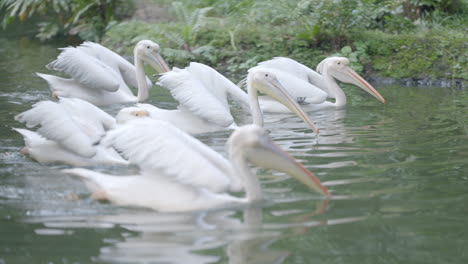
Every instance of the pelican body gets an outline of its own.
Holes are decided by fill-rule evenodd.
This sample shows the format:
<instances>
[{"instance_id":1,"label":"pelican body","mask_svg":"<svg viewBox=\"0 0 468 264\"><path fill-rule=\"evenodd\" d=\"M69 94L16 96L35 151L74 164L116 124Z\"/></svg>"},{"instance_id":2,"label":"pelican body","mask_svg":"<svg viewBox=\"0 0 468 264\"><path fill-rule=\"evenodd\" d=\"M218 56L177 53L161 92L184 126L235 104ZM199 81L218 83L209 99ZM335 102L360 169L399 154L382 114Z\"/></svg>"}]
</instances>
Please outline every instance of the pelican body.
<instances>
[{"instance_id":1,"label":"pelican body","mask_svg":"<svg viewBox=\"0 0 468 264\"><path fill-rule=\"evenodd\" d=\"M237 126L231 113L228 101L229 96L243 107L248 108L248 102L247 95L237 86L225 77L209 66L199 63L191 62L189 66L183 69L174 68L172 71L164 73L159 79L158 84L171 92L172 96L179 102L178 109L174 110L161 109L155 106L148 104L138 104L137 106L149 112L151 117L155 119L168 121L177 127L191 134L211 132L216 131L236 128Z\"/></svg>"},{"instance_id":2,"label":"pelican body","mask_svg":"<svg viewBox=\"0 0 468 264\"><path fill-rule=\"evenodd\" d=\"M282 57L278 57L271 60L259 63L255 68L265 68L274 71L285 88L300 103L302 108L306 111L312 111L327 108L338 108L346 105L346 96L343 91L338 85L336 80L356 85L372 95L380 101L386 103L385 99L365 80L362 77L349 67L349 60L344 57L330 57L323 60L317 67L317 72L316 72L302 64L291 59ZM278 103L270 97L263 97L260 103L262 110L269 112L289 112L289 110ZM335 98L335 103L326 101L327 98Z\"/></svg>"},{"instance_id":3,"label":"pelican body","mask_svg":"<svg viewBox=\"0 0 468 264\"><path fill-rule=\"evenodd\" d=\"M145 76L144 69L144 61L152 67L158 72L165 72L169 70L168 66L159 54L160 49L159 45L149 40L143 40L138 42L134 49L134 59L135 65L133 65L119 55L97 43L89 42L85 42L77 47L71 47L63 48L57 59L47 65L47 68L66 73L73 78L68 79L52 75L37 73L37 75L47 81L54 97L66 97L79 98L97 105L106 105L118 103L145 101L149 95L149 90L152 85L150 80ZM132 93L130 87L138 87L138 93L136 96Z\"/></svg>"},{"instance_id":4,"label":"pelican body","mask_svg":"<svg viewBox=\"0 0 468 264\"><path fill-rule=\"evenodd\" d=\"M314 175L278 147L269 139L264 130L256 125L243 126L234 131L228 141L229 162L201 142L166 122L144 118L140 120L134 120L106 135L105 141L120 151L133 163L138 164L140 171L139 175L116 176L79 168L65 170L63 172L81 177L96 198L108 200L119 205L145 207L164 212L175 212L211 209L249 203L263 199L261 187L257 178L251 172L248 163L285 172L298 179L306 185L324 195L329 195L327 190ZM235 189L241 185L246 191L246 197L242 198L230 195L226 191Z\"/></svg>"},{"instance_id":5,"label":"pelican body","mask_svg":"<svg viewBox=\"0 0 468 264\"><path fill-rule=\"evenodd\" d=\"M110 130L116 127L116 123L114 118L95 106L85 101L75 98L60 98L60 102L44 101L40 102L33 105L32 109L26 111L15 116L15 120L26 124L28 128L39 126L37 131L17 128L13 129L24 137L25 145L21 152L42 163L63 163L78 166L82 166L98 164L129 164L112 148L105 147L99 144L102 137Z\"/></svg>"},{"instance_id":6,"label":"pelican body","mask_svg":"<svg viewBox=\"0 0 468 264\"><path fill-rule=\"evenodd\" d=\"M149 112L151 117L158 120L164 120L171 123L184 131L192 134L203 133L236 128L237 126L231 113L228 101L228 95L245 109L251 109L253 118L253 123L263 127L263 117L258 102L257 95L259 91L269 95L280 103L295 113L307 123L314 131L318 131L301 108L280 83L273 72L263 69L251 70L247 78L248 94L215 70L208 66L192 62L189 67L182 69L175 68L170 72L162 74L158 84L169 90L175 99L179 101L178 110L167 110L158 108L149 104L138 104L137 106Z\"/></svg>"}]
</instances>

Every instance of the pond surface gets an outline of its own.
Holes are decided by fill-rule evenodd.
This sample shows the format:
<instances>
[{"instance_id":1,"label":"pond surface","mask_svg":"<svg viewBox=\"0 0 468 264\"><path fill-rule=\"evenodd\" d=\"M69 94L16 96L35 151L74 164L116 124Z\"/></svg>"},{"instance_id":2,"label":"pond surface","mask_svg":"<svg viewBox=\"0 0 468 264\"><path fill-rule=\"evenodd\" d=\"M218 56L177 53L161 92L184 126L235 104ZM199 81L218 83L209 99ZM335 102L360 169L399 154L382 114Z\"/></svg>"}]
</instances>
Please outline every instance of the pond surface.
<instances>
[{"instance_id":1,"label":"pond surface","mask_svg":"<svg viewBox=\"0 0 468 264\"><path fill-rule=\"evenodd\" d=\"M358 88L345 86L345 91L349 96L349 105L344 109L310 113L321 132L317 137L296 117L289 115L266 115L266 125L273 139L315 173L334 194L334 199L327 201L285 175L263 170L257 171L266 193L266 201L249 209L225 210L179 214L163 214L148 210L122 207L90 200L88 191L78 179L59 173L64 165L41 165L18 153L23 144L22 137L10 128L23 126L13 120L14 115L30 108L33 103L50 98L46 83L35 76L35 72L48 72L43 66L55 58L59 45L45 45L23 38L10 39L0 38L0 263L282 263L468 263L468 93L464 90L430 87L375 86L388 102L384 105ZM207 144L225 155L224 145L230 132L220 132L197 136ZM176 104L165 90L153 88L150 102L166 108L174 108ZM241 124L251 120L239 110L235 114ZM114 114L121 105L104 109Z\"/></svg>"}]
</instances>

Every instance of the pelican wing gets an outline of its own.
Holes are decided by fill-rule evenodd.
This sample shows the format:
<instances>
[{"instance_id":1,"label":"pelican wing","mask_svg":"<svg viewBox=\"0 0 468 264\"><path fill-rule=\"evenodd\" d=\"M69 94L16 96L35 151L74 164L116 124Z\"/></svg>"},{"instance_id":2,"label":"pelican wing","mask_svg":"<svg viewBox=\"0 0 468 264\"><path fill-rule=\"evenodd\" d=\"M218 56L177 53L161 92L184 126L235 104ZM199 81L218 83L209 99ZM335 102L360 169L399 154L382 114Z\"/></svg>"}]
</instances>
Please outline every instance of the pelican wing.
<instances>
[{"instance_id":1,"label":"pelican wing","mask_svg":"<svg viewBox=\"0 0 468 264\"><path fill-rule=\"evenodd\" d=\"M119 74L111 67L102 61L92 56L78 48L69 47L67 48L63 48L57 59L48 64L46 68L64 72L69 75L75 80L87 87L98 90L102 89L106 91L113 92L117 91L121 84L122 80Z\"/></svg>"},{"instance_id":2,"label":"pelican wing","mask_svg":"<svg viewBox=\"0 0 468 264\"><path fill-rule=\"evenodd\" d=\"M287 72L299 78L309 82L314 85L322 89L327 86L321 74L298 62L292 59L284 57L276 57L267 61L261 62L257 65L269 68L273 68Z\"/></svg>"},{"instance_id":3,"label":"pelican wing","mask_svg":"<svg viewBox=\"0 0 468 264\"><path fill-rule=\"evenodd\" d=\"M227 127L232 124L234 120L229 110L229 106L208 90L203 83L193 74L186 69L176 69L163 74L159 80L158 84L170 91L172 95L180 104L184 108L203 119L223 127Z\"/></svg>"},{"instance_id":4,"label":"pelican wing","mask_svg":"<svg viewBox=\"0 0 468 264\"><path fill-rule=\"evenodd\" d=\"M59 104L63 107L64 111L68 112L73 121L79 126L81 131L85 133L93 142L98 142L106 132L106 131L115 127L116 123L114 118L99 108L92 104L80 99L76 98L60 98Z\"/></svg>"},{"instance_id":5,"label":"pelican wing","mask_svg":"<svg viewBox=\"0 0 468 264\"><path fill-rule=\"evenodd\" d=\"M44 143L47 142L47 139L46 139L39 134L33 131L27 130L28 129L13 128L13 130L14 130L23 136L23 137L26 147L32 147L36 145L42 144L46 144Z\"/></svg>"},{"instance_id":6,"label":"pelican wing","mask_svg":"<svg viewBox=\"0 0 468 264\"><path fill-rule=\"evenodd\" d=\"M84 157L90 158L96 154L96 150L93 146L93 142L86 134L82 132L80 128L73 120L67 112L57 103L50 101L45 101L34 104L32 109L19 114L15 116L15 120L25 123L28 128L39 126L41 127L36 131L49 140L54 140L68 150Z\"/></svg>"},{"instance_id":7,"label":"pelican wing","mask_svg":"<svg viewBox=\"0 0 468 264\"><path fill-rule=\"evenodd\" d=\"M119 71L123 79L128 86L138 87L136 76L136 71L135 66L121 56L109 49L97 43L87 41L76 48L81 50L91 56L103 62L107 65L111 67L116 71ZM148 87L152 86L151 80L146 76L146 80Z\"/></svg>"},{"instance_id":8,"label":"pelican wing","mask_svg":"<svg viewBox=\"0 0 468 264\"><path fill-rule=\"evenodd\" d=\"M250 109L249 101L248 100L248 96L240 87L236 85L224 76L218 72L214 69L206 65L200 63L192 62L186 69L199 79L209 91L225 104L226 106L228 105L226 93L228 93L231 97L233 99L247 109Z\"/></svg>"},{"instance_id":9,"label":"pelican wing","mask_svg":"<svg viewBox=\"0 0 468 264\"><path fill-rule=\"evenodd\" d=\"M145 174L153 174L167 176L181 183L210 189L214 191L221 191L226 189L230 183L230 179L225 170L229 170L230 167L228 163L222 156L192 137L164 121L155 120L148 118L134 120L107 133L103 140L103 145L112 146L123 154L130 162L138 165Z\"/></svg>"},{"instance_id":10,"label":"pelican wing","mask_svg":"<svg viewBox=\"0 0 468 264\"><path fill-rule=\"evenodd\" d=\"M316 104L323 103L327 98L327 93L313 85L307 81L285 71L274 68L269 68L265 66L257 66L250 69L249 72L256 69L264 69L270 72L274 73L279 81L291 96L293 98L297 100L301 98L306 98L305 102Z\"/></svg>"}]
</instances>

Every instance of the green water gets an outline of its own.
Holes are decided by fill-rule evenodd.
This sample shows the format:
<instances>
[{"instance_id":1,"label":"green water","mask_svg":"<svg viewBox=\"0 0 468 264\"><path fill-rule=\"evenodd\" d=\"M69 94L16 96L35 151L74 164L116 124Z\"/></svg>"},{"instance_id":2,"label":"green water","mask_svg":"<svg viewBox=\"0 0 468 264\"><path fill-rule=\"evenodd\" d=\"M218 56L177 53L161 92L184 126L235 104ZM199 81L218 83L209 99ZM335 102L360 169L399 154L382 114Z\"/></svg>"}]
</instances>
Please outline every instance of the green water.
<instances>
[{"instance_id":1,"label":"green water","mask_svg":"<svg viewBox=\"0 0 468 264\"><path fill-rule=\"evenodd\" d=\"M357 88L345 86L350 102L346 109L325 111L310 114L322 133L316 137L298 118L288 115L266 115L266 124L274 140L291 153L320 178L334 194L333 200L325 201L306 188L281 174L258 170L266 193L266 201L249 209L227 210L181 214L162 214L147 210L121 207L90 200L88 190L76 179L59 173L62 165L41 165L18 153L23 144L21 136L12 131L10 127L23 127L12 118L36 102L50 98L47 87L33 72L47 72L43 66L57 55L57 45L43 45L25 38L10 40L0 38L0 263L281 263L468 263L468 94L465 90L431 87L375 86L389 103L382 104ZM228 131L198 136L203 141L223 154ZM165 107L176 107L166 91L154 89L150 102ZM249 122L249 117L238 111L236 117L240 123ZM105 109L113 113L118 106ZM78 194L79 200L69 199Z\"/></svg>"}]
</instances>

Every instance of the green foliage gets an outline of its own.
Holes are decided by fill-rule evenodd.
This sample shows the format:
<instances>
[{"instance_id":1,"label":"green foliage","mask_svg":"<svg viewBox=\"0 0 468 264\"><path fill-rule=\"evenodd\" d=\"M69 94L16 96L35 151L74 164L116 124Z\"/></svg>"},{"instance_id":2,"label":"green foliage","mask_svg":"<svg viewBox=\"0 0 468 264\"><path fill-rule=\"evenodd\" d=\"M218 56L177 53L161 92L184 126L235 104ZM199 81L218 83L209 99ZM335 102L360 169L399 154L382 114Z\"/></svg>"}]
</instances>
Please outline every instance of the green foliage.
<instances>
[{"instance_id":1,"label":"green foliage","mask_svg":"<svg viewBox=\"0 0 468 264\"><path fill-rule=\"evenodd\" d=\"M407 34L393 35L380 32L369 31L359 33L358 37L367 40L368 52L372 59L373 68L383 76L398 78L422 78L445 79L452 79L459 78L468 80L468 59L467 38L464 34L448 32L439 32L429 31L418 34Z\"/></svg>"},{"instance_id":2,"label":"green foliage","mask_svg":"<svg viewBox=\"0 0 468 264\"><path fill-rule=\"evenodd\" d=\"M207 12L211 10L211 7L199 8L194 9L190 10L184 6L181 2L174 2L172 5L177 18L181 26L179 31L171 31L165 33L166 37L172 41L177 47L183 47L186 51L191 52L192 50L192 46L196 43L198 35L203 27L205 26L207 21L206 16Z\"/></svg>"},{"instance_id":3,"label":"green foliage","mask_svg":"<svg viewBox=\"0 0 468 264\"><path fill-rule=\"evenodd\" d=\"M14 22L16 18L20 18L20 22L24 22L25 20L34 16L38 16L42 19L38 24L38 32L37 37L42 40L46 40L59 35L76 35L83 39L88 40L99 41L103 34L112 26L122 13L116 13L117 10L125 11L117 7L124 6L131 9L129 2L120 0L46 0L42 1L32 0L0 0L0 9L6 10L2 20L3 28Z\"/></svg>"},{"instance_id":4,"label":"green foliage","mask_svg":"<svg viewBox=\"0 0 468 264\"><path fill-rule=\"evenodd\" d=\"M468 23L467 16L436 9L421 18L413 18L404 12L405 6L412 3L405 0L392 1L388 0L259 0L255 1L245 0L236 1L222 0L181 0L175 3L165 0L152 0L172 8L175 20L151 25L140 22L127 22L114 26L105 36L104 43L119 50L124 46L129 54L137 40L146 38L154 40L161 45L163 55L172 66L184 67L192 60L215 66L218 70L233 74L242 73L259 62L278 56L286 56L297 60L313 68L325 57L335 55L348 57L353 68L364 75L377 74L384 77L403 78L411 77L422 78L459 78L468 79L466 50Z\"/></svg>"},{"instance_id":5,"label":"green foliage","mask_svg":"<svg viewBox=\"0 0 468 264\"><path fill-rule=\"evenodd\" d=\"M351 67L357 72L359 73L363 72L364 68L364 66L363 65L369 62L369 56L367 53L367 45L363 42L355 42L355 47L354 51L353 48L349 46L346 46L341 49L339 53L335 53L334 56L339 56L346 57L349 59Z\"/></svg>"},{"instance_id":6,"label":"green foliage","mask_svg":"<svg viewBox=\"0 0 468 264\"><path fill-rule=\"evenodd\" d=\"M462 14L467 12L468 8L466 0L400 0L396 1L401 5L404 15L413 19L416 19L428 17L430 18L433 13L444 13L445 15Z\"/></svg>"},{"instance_id":7,"label":"green foliage","mask_svg":"<svg viewBox=\"0 0 468 264\"><path fill-rule=\"evenodd\" d=\"M293 14L293 18L303 26L304 31L299 33L299 37L305 39L313 46L330 50L335 50L346 45L351 44L349 32L351 28L367 28L371 25L376 15L376 7L371 2L349 1L343 0L333 1L311 0L301 0L298 4Z\"/></svg>"},{"instance_id":8,"label":"green foliage","mask_svg":"<svg viewBox=\"0 0 468 264\"><path fill-rule=\"evenodd\" d=\"M117 52L126 54L131 55L133 50L134 45L139 41L145 39L149 39L156 40L163 47L168 47L169 43L167 39L165 39L164 32L166 30L168 30L169 26L161 24L157 25L154 25L143 22L137 21L122 22L116 25L109 29L106 34L102 41L103 45L111 47Z\"/></svg>"}]
</instances>

